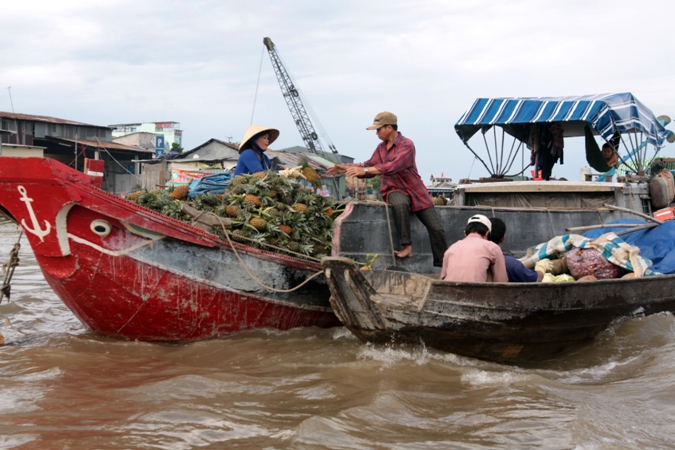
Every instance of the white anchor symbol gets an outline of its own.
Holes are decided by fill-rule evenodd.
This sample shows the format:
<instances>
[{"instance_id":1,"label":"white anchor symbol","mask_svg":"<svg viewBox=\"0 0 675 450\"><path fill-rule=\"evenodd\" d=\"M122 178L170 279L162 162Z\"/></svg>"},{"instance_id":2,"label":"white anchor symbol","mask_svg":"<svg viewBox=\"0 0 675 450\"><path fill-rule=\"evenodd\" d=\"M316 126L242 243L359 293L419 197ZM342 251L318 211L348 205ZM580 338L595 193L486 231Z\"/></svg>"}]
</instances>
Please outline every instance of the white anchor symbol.
<instances>
[{"instance_id":1,"label":"white anchor symbol","mask_svg":"<svg viewBox=\"0 0 675 450\"><path fill-rule=\"evenodd\" d=\"M21 224L27 231L39 237L42 243L44 241L43 237L50 233L51 227L50 223L47 221L45 221L46 229L41 229L39 222L32 208L31 203L34 200L27 196L27 192L24 186L18 186L18 190L23 196L19 199L25 203L29 213L32 223L33 227L32 229L27 226L24 219L21 220Z\"/></svg>"}]
</instances>

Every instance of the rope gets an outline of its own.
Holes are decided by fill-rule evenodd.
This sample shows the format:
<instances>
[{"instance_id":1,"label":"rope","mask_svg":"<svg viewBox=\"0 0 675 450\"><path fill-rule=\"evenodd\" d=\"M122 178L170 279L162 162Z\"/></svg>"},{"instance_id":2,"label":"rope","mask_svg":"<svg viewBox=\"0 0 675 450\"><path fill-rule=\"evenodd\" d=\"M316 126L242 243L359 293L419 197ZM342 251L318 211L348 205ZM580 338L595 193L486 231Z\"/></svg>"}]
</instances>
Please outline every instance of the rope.
<instances>
[{"instance_id":1,"label":"rope","mask_svg":"<svg viewBox=\"0 0 675 450\"><path fill-rule=\"evenodd\" d=\"M220 217L216 216L221 224L221 226L229 243L241 265L249 276L260 286L271 291L281 293L288 293L293 292L297 290L319 275L323 274L323 270L319 271L308 278L303 282L297 286L291 289L285 290L276 289L266 285L259 280L252 274L243 261L240 256L234 244L230 239L230 235Z\"/></svg>"},{"instance_id":2,"label":"rope","mask_svg":"<svg viewBox=\"0 0 675 450\"><path fill-rule=\"evenodd\" d=\"M396 261L396 257L394 248L393 239L389 214L388 205L386 202L383 202L385 206L385 210L386 212L388 229L390 244L390 246L392 254L392 258L394 266L395 267L397 266Z\"/></svg>"},{"instance_id":3,"label":"rope","mask_svg":"<svg viewBox=\"0 0 675 450\"><path fill-rule=\"evenodd\" d=\"M265 48L266 47L263 47L261 55L258 78L255 92L253 106L250 125L252 125L254 116L259 86L261 75L262 66Z\"/></svg>"},{"instance_id":4,"label":"rope","mask_svg":"<svg viewBox=\"0 0 675 450\"><path fill-rule=\"evenodd\" d=\"M5 274L4 282L0 290L0 304L2 300L6 295L8 301L10 301L11 281L14 271L15 267L19 265L19 259L18 254L21 246L20 244L20 240L22 236L23 230L19 231L19 237L16 243L10 252L10 256L9 261L2 266L2 270Z\"/></svg>"},{"instance_id":5,"label":"rope","mask_svg":"<svg viewBox=\"0 0 675 450\"><path fill-rule=\"evenodd\" d=\"M97 148L103 151L108 154L109 157L126 172L131 175L135 176L138 180L142 180L141 176L138 175L140 174L135 174L130 171L118 161L117 161L107 148L103 145L97 137L96 136L96 141L97 141L99 145Z\"/></svg>"}]
</instances>

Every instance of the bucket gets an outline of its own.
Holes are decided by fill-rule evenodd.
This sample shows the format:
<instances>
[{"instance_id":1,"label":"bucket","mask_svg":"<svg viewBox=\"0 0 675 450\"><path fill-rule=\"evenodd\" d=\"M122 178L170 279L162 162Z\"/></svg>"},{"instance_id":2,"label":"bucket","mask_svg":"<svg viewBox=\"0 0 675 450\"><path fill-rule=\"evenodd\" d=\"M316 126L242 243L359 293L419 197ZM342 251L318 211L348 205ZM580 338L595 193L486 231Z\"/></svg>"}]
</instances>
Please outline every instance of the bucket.
<instances>
[{"instance_id":1,"label":"bucket","mask_svg":"<svg viewBox=\"0 0 675 450\"><path fill-rule=\"evenodd\" d=\"M668 183L664 177L657 176L650 180L649 185L649 190L651 198L651 203L654 209L660 209L664 208L669 205L672 199L670 195Z\"/></svg>"},{"instance_id":2,"label":"bucket","mask_svg":"<svg viewBox=\"0 0 675 450\"><path fill-rule=\"evenodd\" d=\"M672 203L675 198L675 180L672 174L669 170L665 169L656 175L663 178L667 181L669 194L669 203Z\"/></svg>"}]
</instances>

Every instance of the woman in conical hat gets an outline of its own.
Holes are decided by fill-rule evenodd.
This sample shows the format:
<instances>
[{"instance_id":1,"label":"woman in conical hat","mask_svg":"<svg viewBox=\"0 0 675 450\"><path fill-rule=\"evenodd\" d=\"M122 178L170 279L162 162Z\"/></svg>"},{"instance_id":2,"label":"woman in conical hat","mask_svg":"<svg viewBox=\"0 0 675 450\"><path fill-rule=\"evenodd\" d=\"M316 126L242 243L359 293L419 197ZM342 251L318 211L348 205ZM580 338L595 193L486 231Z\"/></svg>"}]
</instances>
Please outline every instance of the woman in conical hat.
<instances>
[{"instance_id":1,"label":"woman in conical hat","mask_svg":"<svg viewBox=\"0 0 675 450\"><path fill-rule=\"evenodd\" d=\"M253 125L248 127L241 142L239 149L239 157L236 169L233 176L244 174L251 174L275 169L274 165L264 153L270 144L278 138L280 132L276 129L267 127Z\"/></svg>"}]
</instances>

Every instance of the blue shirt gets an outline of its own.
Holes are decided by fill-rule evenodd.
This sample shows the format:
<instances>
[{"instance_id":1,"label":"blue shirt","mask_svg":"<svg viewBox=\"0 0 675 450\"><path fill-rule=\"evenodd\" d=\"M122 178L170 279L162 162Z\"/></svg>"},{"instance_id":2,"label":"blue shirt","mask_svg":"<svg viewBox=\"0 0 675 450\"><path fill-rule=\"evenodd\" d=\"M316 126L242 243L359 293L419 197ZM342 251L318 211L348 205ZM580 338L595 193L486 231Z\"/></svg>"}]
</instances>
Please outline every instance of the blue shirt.
<instances>
[{"instance_id":1,"label":"blue shirt","mask_svg":"<svg viewBox=\"0 0 675 450\"><path fill-rule=\"evenodd\" d=\"M505 263L509 282L537 282L539 279L538 273L534 270L528 268L520 261L508 255L504 255Z\"/></svg>"},{"instance_id":2,"label":"blue shirt","mask_svg":"<svg viewBox=\"0 0 675 450\"><path fill-rule=\"evenodd\" d=\"M245 174L252 174L257 172L261 172L274 169L274 165L264 153L260 153L253 149L247 149L240 154L234 174L234 176ZM258 155L260 155L260 159L258 159Z\"/></svg>"}]
</instances>

